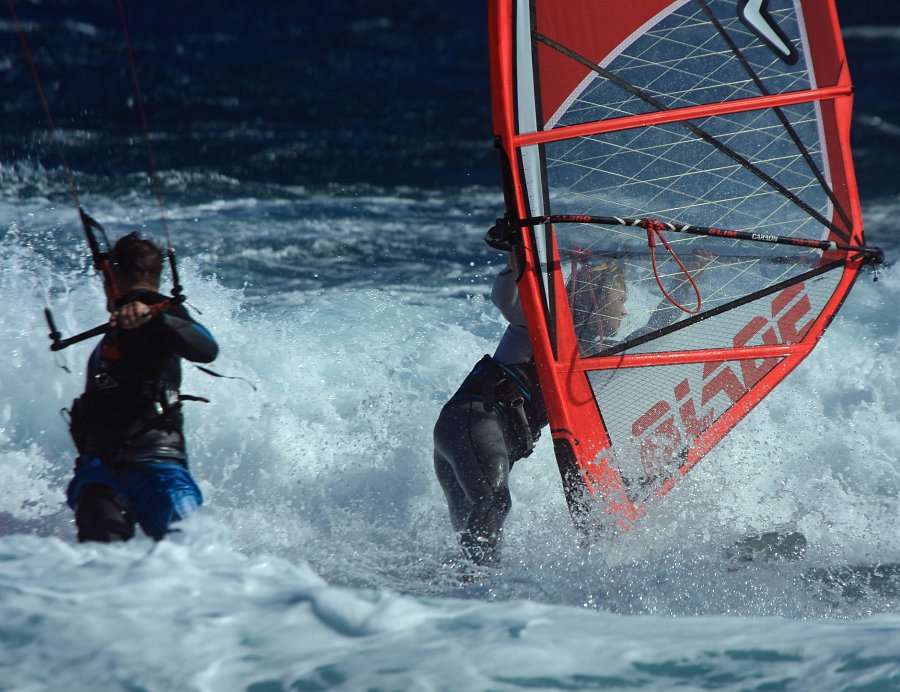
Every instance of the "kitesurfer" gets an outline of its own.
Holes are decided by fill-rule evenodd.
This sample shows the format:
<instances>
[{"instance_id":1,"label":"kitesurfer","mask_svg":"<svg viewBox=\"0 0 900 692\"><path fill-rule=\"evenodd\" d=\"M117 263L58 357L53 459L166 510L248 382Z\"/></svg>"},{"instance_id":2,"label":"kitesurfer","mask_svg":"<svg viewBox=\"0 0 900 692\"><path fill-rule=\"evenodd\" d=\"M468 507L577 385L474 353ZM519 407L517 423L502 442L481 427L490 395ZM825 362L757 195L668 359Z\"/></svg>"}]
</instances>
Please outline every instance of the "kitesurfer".
<instances>
[{"instance_id":1,"label":"kitesurfer","mask_svg":"<svg viewBox=\"0 0 900 692\"><path fill-rule=\"evenodd\" d=\"M79 541L125 541L134 537L136 522L152 539L161 540L176 521L181 520L202 504L202 495L188 469L183 430L182 399L179 389L181 382L180 358L207 364L215 359L219 348L209 332L191 318L183 306L158 292L164 253L151 241L133 232L119 239L112 251L115 282L121 297L115 301L109 323L111 328L89 358L85 392L72 403L70 429L78 451L73 477L67 489L67 502L74 511ZM151 307L167 303L164 309Z\"/></svg>"}]
</instances>

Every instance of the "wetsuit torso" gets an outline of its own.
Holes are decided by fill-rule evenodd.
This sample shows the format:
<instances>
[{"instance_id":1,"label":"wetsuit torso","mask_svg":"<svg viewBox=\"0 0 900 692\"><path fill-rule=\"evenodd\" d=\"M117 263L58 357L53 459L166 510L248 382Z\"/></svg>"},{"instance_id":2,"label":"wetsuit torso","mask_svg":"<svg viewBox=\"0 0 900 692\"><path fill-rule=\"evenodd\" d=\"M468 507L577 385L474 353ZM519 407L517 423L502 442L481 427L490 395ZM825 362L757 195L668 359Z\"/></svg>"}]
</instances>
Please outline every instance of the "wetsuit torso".
<instances>
[{"instance_id":1,"label":"wetsuit torso","mask_svg":"<svg viewBox=\"0 0 900 692\"><path fill-rule=\"evenodd\" d=\"M114 329L105 336L89 358L85 393L73 404L71 429L78 451L83 456L97 457L109 464L161 459L183 464L186 460L180 397L181 373L180 358L209 363L217 356L218 345L206 329L192 320L182 304L174 304L142 326L132 329ZM117 302L117 307L137 300L151 306L166 301L167 297L153 291L137 290L128 293Z\"/></svg>"}]
</instances>

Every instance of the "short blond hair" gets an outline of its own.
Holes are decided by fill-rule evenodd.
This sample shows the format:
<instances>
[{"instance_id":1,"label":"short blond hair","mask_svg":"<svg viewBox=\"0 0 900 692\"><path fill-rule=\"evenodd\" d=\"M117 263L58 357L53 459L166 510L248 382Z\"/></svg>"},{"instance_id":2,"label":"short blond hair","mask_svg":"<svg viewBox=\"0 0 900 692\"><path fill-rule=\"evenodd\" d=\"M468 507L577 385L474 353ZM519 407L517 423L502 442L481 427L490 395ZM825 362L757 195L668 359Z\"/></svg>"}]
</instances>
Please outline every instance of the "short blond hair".
<instances>
[{"instance_id":1,"label":"short blond hair","mask_svg":"<svg viewBox=\"0 0 900 692\"><path fill-rule=\"evenodd\" d=\"M625 290L626 272L623 264L615 260L608 260L594 264L586 264L574 269L566 285L566 289L576 335L582 350L602 345L602 342L615 331L607 326L610 315L609 307L615 298L612 292L616 290Z\"/></svg>"}]
</instances>

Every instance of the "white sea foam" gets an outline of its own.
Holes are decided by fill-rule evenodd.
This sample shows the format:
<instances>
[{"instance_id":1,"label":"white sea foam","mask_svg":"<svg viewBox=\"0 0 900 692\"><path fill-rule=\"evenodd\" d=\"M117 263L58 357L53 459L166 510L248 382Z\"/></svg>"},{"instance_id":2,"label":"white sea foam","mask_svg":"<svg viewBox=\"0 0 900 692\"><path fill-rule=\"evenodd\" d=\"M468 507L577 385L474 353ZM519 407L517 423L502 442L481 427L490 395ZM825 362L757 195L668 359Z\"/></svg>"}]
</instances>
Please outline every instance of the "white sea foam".
<instances>
[{"instance_id":1,"label":"white sea foam","mask_svg":"<svg viewBox=\"0 0 900 692\"><path fill-rule=\"evenodd\" d=\"M89 272L65 214L25 203L26 230L8 230L0 242L4 303L0 331L0 467L5 479L0 505L0 688L27 689L107 689L497 689L641 686L760 686L797 678L816 690L889 683L898 673L898 500L898 296L900 280L895 266L862 278L814 353L628 535L585 551L577 546L562 496L551 446L546 439L512 471L513 501L502 569L483 580L461 587L443 563L455 550L442 497L431 470L431 427L441 406L480 355L491 351L504 326L478 283L466 299L421 301L413 292L384 290L373 280L291 293L282 302L247 302L244 289L225 286L219 277L241 266L201 251L182 257L182 276L190 302L221 343L218 372L243 379L216 380L186 365L184 391L212 399L186 408L191 461L208 504L171 539L157 546L144 537L124 546L78 546L63 496L74 452L58 412L80 391L89 343L64 351L64 371L49 350L42 310L49 303L66 336L104 320L99 280ZM725 548L739 537L775 529L801 531L809 542L799 561L743 562L727 556ZM202 224L230 224L235 210L217 206L197 215ZM279 277L257 289L279 292ZM281 248L295 247L289 237L273 240ZM176 239L191 233L176 221ZM869 226L890 222L875 213Z\"/></svg>"}]
</instances>

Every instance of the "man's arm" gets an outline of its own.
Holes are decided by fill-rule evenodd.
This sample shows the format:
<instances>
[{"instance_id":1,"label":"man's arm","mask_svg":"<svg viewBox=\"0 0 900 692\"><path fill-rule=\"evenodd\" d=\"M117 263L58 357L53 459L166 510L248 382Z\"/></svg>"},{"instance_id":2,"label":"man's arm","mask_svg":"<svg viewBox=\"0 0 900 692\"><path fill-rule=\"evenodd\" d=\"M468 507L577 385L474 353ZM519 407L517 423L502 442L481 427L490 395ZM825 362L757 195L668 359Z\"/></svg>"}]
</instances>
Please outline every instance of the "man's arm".
<instances>
[{"instance_id":1,"label":"man's arm","mask_svg":"<svg viewBox=\"0 0 900 692\"><path fill-rule=\"evenodd\" d=\"M521 304L516 281L518 277L516 262L514 254L509 253L509 266L503 269L495 279L492 289L491 299L494 306L498 308L510 324L525 326L525 319Z\"/></svg>"},{"instance_id":2,"label":"man's arm","mask_svg":"<svg viewBox=\"0 0 900 692\"><path fill-rule=\"evenodd\" d=\"M190 319L183 307L178 305L172 307L183 312L184 316L176 315L166 311L154 315L149 305L137 300L123 305L110 316L110 326L122 329L134 329L147 325L155 331L162 332L170 347L178 355L193 362L210 363L218 356L218 345L208 330L200 324Z\"/></svg>"},{"instance_id":3,"label":"man's arm","mask_svg":"<svg viewBox=\"0 0 900 692\"><path fill-rule=\"evenodd\" d=\"M194 362L207 363L212 362L218 355L218 345L209 331L202 325L190 319L181 318L164 311L159 318L161 327L166 331L173 349L179 356Z\"/></svg>"}]
</instances>

